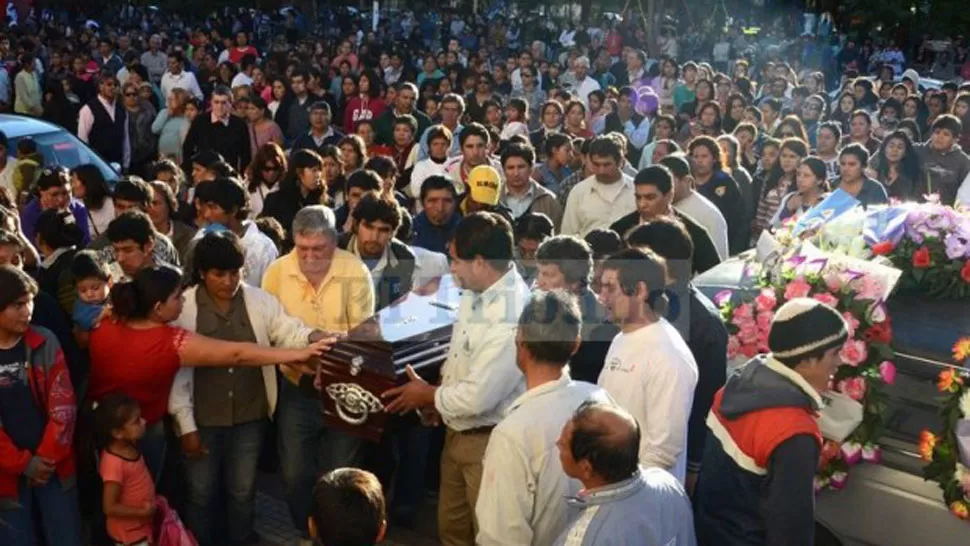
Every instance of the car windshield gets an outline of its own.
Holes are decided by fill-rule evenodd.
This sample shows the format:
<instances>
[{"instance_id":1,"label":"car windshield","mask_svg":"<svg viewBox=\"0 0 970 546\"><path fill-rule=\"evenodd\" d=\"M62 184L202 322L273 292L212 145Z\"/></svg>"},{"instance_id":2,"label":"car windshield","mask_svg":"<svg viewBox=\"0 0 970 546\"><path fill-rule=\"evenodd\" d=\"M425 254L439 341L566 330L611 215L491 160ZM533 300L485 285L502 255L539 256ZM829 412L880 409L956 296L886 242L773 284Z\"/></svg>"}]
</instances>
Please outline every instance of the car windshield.
<instances>
[{"instance_id":1,"label":"car windshield","mask_svg":"<svg viewBox=\"0 0 970 546\"><path fill-rule=\"evenodd\" d=\"M80 165L90 163L96 165L108 181L115 181L119 175L110 166L78 139L67 131L59 131L12 138L10 143L9 150L11 154L15 153L18 141L23 138L31 138L37 143L37 151L44 157L44 165L49 167L58 166L72 169Z\"/></svg>"}]
</instances>

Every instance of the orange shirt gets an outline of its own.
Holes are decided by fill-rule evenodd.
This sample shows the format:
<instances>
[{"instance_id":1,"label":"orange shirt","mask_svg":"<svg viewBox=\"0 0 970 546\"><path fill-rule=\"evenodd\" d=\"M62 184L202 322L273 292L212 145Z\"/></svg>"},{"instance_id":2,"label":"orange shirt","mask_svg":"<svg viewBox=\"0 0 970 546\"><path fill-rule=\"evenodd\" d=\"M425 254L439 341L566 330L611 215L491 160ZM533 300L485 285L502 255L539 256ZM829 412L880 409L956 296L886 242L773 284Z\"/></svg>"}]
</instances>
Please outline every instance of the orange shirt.
<instances>
[{"instance_id":1,"label":"orange shirt","mask_svg":"<svg viewBox=\"0 0 970 546\"><path fill-rule=\"evenodd\" d=\"M147 503L155 503L155 487L143 457L139 456L137 460L129 460L106 450L101 452L100 467L100 474L104 482L115 482L121 485L121 495L119 501L122 505L133 508L141 508ZM149 543L153 543L153 526L152 521L107 517L107 532L114 541L127 544L147 539Z\"/></svg>"}]
</instances>

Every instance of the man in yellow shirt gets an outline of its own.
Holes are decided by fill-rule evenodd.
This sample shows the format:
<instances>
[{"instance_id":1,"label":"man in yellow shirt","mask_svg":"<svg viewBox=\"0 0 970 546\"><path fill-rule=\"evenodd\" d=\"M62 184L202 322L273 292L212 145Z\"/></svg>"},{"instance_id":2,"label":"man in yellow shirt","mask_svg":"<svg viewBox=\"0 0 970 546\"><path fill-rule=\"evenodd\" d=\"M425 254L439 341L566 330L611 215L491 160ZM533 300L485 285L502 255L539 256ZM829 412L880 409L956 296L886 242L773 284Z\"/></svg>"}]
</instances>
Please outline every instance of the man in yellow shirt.
<instances>
[{"instance_id":1,"label":"man in yellow shirt","mask_svg":"<svg viewBox=\"0 0 970 546\"><path fill-rule=\"evenodd\" d=\"M352 254L337 247L337 233L334 213L328 208L318 205L303 208L295 216L292 227L295 249L271 264L263 277L262 288L279 299L287 314L299 318L310 327L335 332L347 332L373 314L375 310L375 297L370 272L363 262ZM284 372L276 418L278 430L279 449L285 496L294 520L307 537L306 523L311 509L312 487L320 474L339 467L357 466L362 440L324 426L319 404L319 395L312 385L312 378L300 378Z\"/></svg>"}]
</instances>

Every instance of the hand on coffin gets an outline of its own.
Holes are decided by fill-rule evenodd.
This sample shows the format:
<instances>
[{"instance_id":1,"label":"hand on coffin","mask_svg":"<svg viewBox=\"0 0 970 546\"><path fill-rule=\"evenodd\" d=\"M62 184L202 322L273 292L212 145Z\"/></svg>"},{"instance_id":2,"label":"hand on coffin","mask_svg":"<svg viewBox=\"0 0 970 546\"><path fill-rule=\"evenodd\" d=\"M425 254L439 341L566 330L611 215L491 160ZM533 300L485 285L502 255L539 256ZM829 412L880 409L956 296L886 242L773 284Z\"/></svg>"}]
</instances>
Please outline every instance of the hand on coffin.
<instances>
[{"instance_id":1,"label":"hand on coffin","mask_svg":"<svg viewBox=\"0 0 970 546\"><path fill-rule=\"evenodd\" d=\"M409 381L404 385L387 390L380 396L384 399L394 398L386 405L385 412L390 413L404 413L428 406L433 406L436 387L429 384L415 373L411 366L407 366L406 371Z\"/></svg>"},{"instance_id":2,"label":"hand on coffin","mask_svg":"<svg viewBox=\"0 0 970 546\"><path fill-rule=\"evenodd\" d=\"M336 341L336 337L318 337L318 339L310 343L306 348L300 349L293 349L294 356L292 361L280 365L291 369L303 375L313 375L316 371L319 365L318 357L331 348Z\"/></svg>"},{"instance_id":3,"label":"hand on coffin","mask_svg":"<svg viewBox=\"0 0 970 546\"><path fill-rule=\"evenodd\" d=\"M436 277L427 282L424 286L412 289L414 290L412 291L421 296L427 296L432 295L438 292L441 278L440 277Z\"/></svg>"}]
</instances>

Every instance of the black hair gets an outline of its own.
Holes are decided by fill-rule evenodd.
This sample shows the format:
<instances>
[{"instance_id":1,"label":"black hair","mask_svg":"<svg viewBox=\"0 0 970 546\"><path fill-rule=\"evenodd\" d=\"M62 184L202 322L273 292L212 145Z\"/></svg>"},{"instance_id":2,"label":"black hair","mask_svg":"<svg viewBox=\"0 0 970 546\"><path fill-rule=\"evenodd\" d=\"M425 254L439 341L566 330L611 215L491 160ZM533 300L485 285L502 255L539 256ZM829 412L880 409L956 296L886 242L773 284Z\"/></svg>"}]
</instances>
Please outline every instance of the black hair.
<instances>
[{"instance_id":1,"label":"black hair","mask_svg":"<svg viewBox=\"0 0 970 546\"><path fill-rule=\"evenodd\" d=\"M373 157L369 158L363 166L363 170L371 171L372 173L376 173L380 180L393 177L398 173L397 166L393 159L382 155L376 155ZM352 176L357 173L351 173ZM349 180L348 187L349 189Z\"/></svg>"},{"instance_id":2,"label":"black hair","mask_svg":"<svg viewBox=\"0 0 970 546\"><path fill-rule=\"evenodd\" d=\"M603 427L591 417L598 410L615 411L613 404L601 402L590 399L579 406L573 415L572 420L574 428L569 448L572 458L577 462L585 460L589 463L595 473L607 483L615 483L628 479L639 470L639 448L641 432L637 420L628 418L631 422L631 433L618 435Z\"/></svg>"},{"instance_id":3,"label":"black hair","mask_svg":"<svg viewBox=\"0 0 970 546\"><path fill-rule=\"evenodd\" d=\"M203 274L209 270L229 271L237 271L243 268L245 260L245 255L238 236L230 231L209 232L199 240L194 249L192 279L194 284L202 284Z\"/></svg>"},{"instance_id":4,"label":"black hair","mask_svg":"<svg viewBox=\"0 0 970 546\"><path fill-rule=\"evenodd\" d=\"M121 392L113 392L104 396L98 401L94 411L94 417L95 440L98 448L103 450L108 448L112 441L114 432L124 427L139 408L139 404L132 398Z\"/></svg>"},{"instance_id":5,"label":"black hair","mask_svg":"<svg viewBox=\"0 0 970 546\"><path fill-rule=\"evenodd\" d=\"M616 271L620 289L627 296L635 295L639 284L644 283L648 291L645 303L653 311L672 320L679 315L679 303L675 295L666 289L668 282L668 273L666 261L652 250L639 248L629 248L610 255L604 262L602 266L604 270ZM660 301L666 299L666 305L662 306L658 305Z\"/></svg>"},{"instance_id":6,"label":"black hair","mask_svg":"<svg viewBox=\"0 0 970 546\"><path fill-rule=\"evenodd\" d=\"M840 158L847 155L851 155L857 157L862 168L865 169L868 165L870 155L867 149L859 143L852 143L842 148L839 154Z\"/></svg>"},{"instance_id":7,"label":"black hair","mask_svg":"<svg viewBox=\"0 0 970 546\"><path fill-rule=\"evenodd\" d=\"M88 250L83 250L76 253L72 260L70 271L75 283L88 279L97 279L105 282L109 282L110 276L106 266L96 251Z\"/></svg>"},{"instance_id":8,"label":"black hair","mask_svg":"<svg viewBox=\"0 0 970 546\"><path fill-rule=\"evenodd\" d=\"M575 298L566 291L552 291L538 290L531 295L518 318L517 325L519 342L534 359L542 364L563 367L567 364L577 349L582 327L582 316Z\"/></svg>"},{"instance_id":9,"label":"black hair","mask_svg":"<svg viewBox=\"0 0 970 546\"><path fill-rule=\"evenodd\" d=\"M441 190L445 189L449 190L453 198L457 200L458 194L453 182L443 175L432 175L425 179L421 186L420 195L420 200L423 202L430 191Z\"/></svg>"},{"instance_id":10,"label":"black hair","mask_svg":"<svg viewBox=\"0 0 970 546\"><path fill-rule=\"evenodd\" d=\"M681 179L691 174L691 170L690 163L683 153L668 155L660 160L660 165L667 168L676 179Z\"/></svg>"},{"instance_id":11,"label":"black hair","mask_svg":"<svg viewBox=\"0 0 970 546\"><path fill-rule=\"evenodd\" d=\"M805 158L800 162L799 166L807 166L815 177L819 180L824 190L827 189L828 185L827 180L827 169L824 161L815 156L810 156Z\"/></svg>"},{"instance_id":12,"label":"black hair","mask_svg":"<svg viewBox=\"0 0 970 546\"><path fill-rule=\"evenodd\" d=\"M540 265L549 264L557 266L568 284L577 283L581 289L586 287L589 283L593 268L593 250L587 242L572 235L557 235L546 239L540 243L535 255L536 260Z\"/></svg>"},{"instance_id":13,"label":"black hair","mask_svg":"<svg viewBox=\"0 0 970 546\"><path fill-rule=\"evenodd\" d=\"M534 148L528 144L514 144L505 147L500 157L501 164L504 167L508 159L514 157L518 157L525 161L528 166L531 167L535 164L536 156Z\"/></svg>"},{"instance_id":14,"label":"black hair","mask_svg":"<svg viewBox=\"0 0 970 546\"><path fill-rule=\"evenodd\" d=\"M514 236L516 241L527 239L535 240L540 242L553 235L556 230L552 221L546 214L531 211L525 213L515 220L514 231Z\"/></svg>"},{"instance_id":15,"label":"black hair","mask_svg":"<svg viewBox=\"0 0 970 546\"><path fill-rule=\"evenodd\" d=\"M395 200L374 191L370 191L363 195L351 214L356 223L364 222L371 223L379 221L388 224L391 228L392 232L396 232L400 226L402 221L402 210Z\"/></svg>"},{"instance_id":16,"label":"black hair","mask_svg":"<svg viewBox=\"0 0 970 546\"><path fill-rule=\"evenodd\" d=\"M905 132L898 129L885 136L877 153L878 161L878 180L883 181L888 180L888 176L890 168L889 162L886 157L886 149L890 141L897 139L902 141L904 146L904 153L899 166L899 174L908 178L912 181L918 180L920 175L920 163L913 142Z\"/></svg>"},{"instance_id":17,"label":"black hair","mask_svg":"<svg viewBox=\"0 0 970 546\"><path fill-rule=\"evenodd\" d=\"M416 118L412 115L408 114L404 114L393 118L392 127L396 127L399 125L404 125L408 127L411 131L412 135L416 135L419 125Z\"/></svg>"},{"instance_id":18,"label":"black hair","mask_svg":"<svg viewBox=\"0 0 970 546\"><path fill-rule=\"evenodd\" d=\"M340 468L323 475L312 490L311 515L320 543L329 546L358 546L375 544L386 520L386 505L380 482L373 474L356 468Z\"/></svg>"},{"instance_id":19,"label":"black hair","mask_svg":"<svg viewBox=\"0 0 970 546\"><path fill-rule=\"evenodd\" d=\"M48 209L41 212L35 223L35 232L38 239L53 249L83 246L84 233L77 224L72 212L54 209Z\"/></svg>"},{"instance_id":20,"label":"black hair","mask_svg":"<svg viewBox=\"0 0 970 546\"><path fill-rule=\"evenodd\" d=\"M572 140L569 136L563 133L555 133L547 136L543 144L543 151L547 156L551 156L555 150L564 146L571 144Z\"/></svg>"},{"instance_id":21,"label":"black hair","mask_svg":"<svg viewBox=\"0 0 970 546\"><path fill-rule=\"evenodd\" d=\"M85 188L85 194L83 198L83 202L89 210L101 210L111 193L106 180L100 169L95 164L83 164L75 167L70 173L77 178Z\"/></svg>"},{"instance_id":22,"label":"black hair","mask_svg":"<svg viewBox=\"0 0 970 546\"><path fill-rule=\"evenodd\" d=\"M133 241L142 247L155 240L156 236L156 232L150 219L145 212L134 210L129 210L121 214L110 222L105 234L111 243L120 243L124 241Z\"/></svg>"},{"instance_id":23,"label":"black hair","mask_svg":"<svg viewBox=\"0 0 970 546\"><path fill-rule=\"evenodd\" d=\"M950 114L944 114L937 117L931 125L931 132L938 130L946 130L950 131L953 137L958 138L962 132L962 121L954 115Z\"/></svg>"},{"instance_id":24,"label":"black hair","mask_svg":"<svg viewBox=\"0 0 970 546\"><path fill-rule=\"evenodd\" d=\"M673 187L673 175L667 167L662 165L651 165L639 171L634 179L634 185L650 185L655 186L660 193L666 195L670 193Z\"/></svg>"},{"instance_id":25,"label":"black hair","mask_svg":"<svg viewBox=\"0 0 970 546\"><path fill-rule=\"evenodd\" d=\"M44 191L56 187L66 186L70 184L69 174L66 169L59 167L42 168L36 182L36 186L39 191Z\"/></svg>"},{"instance_id":26,"label":"black hair","mask_svg":"<svg viewBox=\"0 0 970 546\"><path fill-rule=\"evenodd\" d=\"M135 176L127 176L118 181L115 187L112 195L113 199L127 201L137 204L142 210L148 210L153 198L154 189L146 181L139 177Z\"/></svg>"},{"instance_id":27,"label":"black hair","mask_svg":"<svg viewBox=\"0 0 970 546\"><path fill-rule=\"evenodd\" d=\"M664 216L660 216L645 224L640 225L632 229L627 236L627 242L631 247L640 248L648 248L667 261L684 260L692 260L694 249L694 244L684 225L676 218Z\"/></svg>"},{"instance_id":28,"label":"black hair","mask_svg":"<svg viewBox=\"0 0 970 546\"><path fill-rule=\"evenodd\" d=\"M583 240L592 248L594 260L599 260L625 247L623 241L617 232L610 229L596 228L587 233Z\"/></svg>"},{"instance_id":29,"label":"black hair","mask_svg":"<svg viewBox=\"0 0 970 546\"><path fill-rule=\"evenodd\" d=\"M222 155L214 150L210 149L203 149L191 158L191 162L199 165L206 169L210 169L217 164L225 161Z\"/></svg>"},{"instance_id":30,"label":"black hair","mask_svg":"<svg viewBox=\"0 0 970 546\"><path fill-rule=\"evenodd\" d=\"M18 154L22 155L26 155L33 154L37 152L37 145L35 139L28 137L20 139L17 143L17 150Z\"/></svg>"},{"instance_id":31,"label":"black hair","mask_svg":"<svg viewBox=\"0 0 970 546\"><path fill-rule=\"evenodd\" d=\"M768 97L763 100L761 104L769 107L777 114L781 112L782 108L782 101L774 97Z\"/></svg>"},{"instance_id":32,"label":"black hair","mask_svg":"<svg viewBox=\"0 0 970 546\"><path fill-rule=\"evenodd\" d=\"M476 212L463 218L456 227L452 237L457 257L463 260L473 260L480 255L485 260L496 270L505 273L513 259L514 249L512 228L507 220L499 214L488 212Z\"/></svg>"},{"instance_id":33,"label":"black hair","mask_svg":"<svg viewBox=\"0 0 970 546\"><path fill-rule=\"evenodd\" d=\"M261 233L267 236L274 244L279 254L282 255L283 246L286 239L286 233L281 223L275 218L267 216L263 216L253 221Z\"/></svg>"},{"instance_id":34,"label":"black hair","mask_svg":"<svg viewBox=\"0 0 970 546\"><path fill-rule=\"evenodd\" d=\"M835 138L837 148L842 136L842 128L840 123L836 121L826 121L819 124L817 131L818 132L822 131L823 129L827 129L832 132Z\"/></svg>"},{"instance_id":35,"label":"black hair","mask_svg":"<svg viewBox=\"0 0 970 546\"><path fill-rule=\"evenodd\" d=\"M380 176L375 171L364 168L355 171L348 176L346 182L346 187L348 194L351 188L357 188L366 192L375 191L380 192L383 183Z\"/></svg>"},{"instance_id":36,"label":"black hair","mask_svg":"<svg viewBox=\"0 0 970 546\"><path fill-rule=\"evenodd\" d=\"M430 127L427 131L427 137L426 142L430 145L431 142L436 139L445 139L450 144L452 142L453 136L451 130L443 125L438 124Z\"/></svg>"},{"instance_id":37,"label":"black hair","mask_svg":"<svg viewBox=\"0 0 970 546\"><path fill-rule=\"evenodd\" d=\"M786 138L781 141L780 150L788 150L795 153L800 156L800 160L808 156L809 150L807 143L799 138L796 137L792 138ZM765 179L762 194L764 194L778 186L785 174L782 169L780 160L775 162ZM794 173L791 181L795 180Z\"/></svg>"},{"instance_id":38,"label":"black hair","mask_svg":"<svg viewBox=\"0 0 970 546\"><path fill-rule=\"evenodd\" d=\"M617 141L607 136L598 136L593 139L590 145L589 152L589 156L610 157L616 161L618 166L623 163L624 153Z\"/></svg>"},{"instance_id":39,"label":"black hair","mask_svg":"<svg viewBox=\"0 0 970 546\"><path fill-rule=\"evenodd\" d=\"M131 281L117 284L112 287L110 294L110 298L113 314L122 320L146 319L157 305L166 301L181 288L182 275L179 270L170 266L164 265L147 267L137 271Z\"/></svg>"},{"instance_id":40,"label":"black hair","mask_svg":"<svg viewBox=\"0 0 970 546\"><path fill-rule=\"evenodd\" d=\"M236 219L241 220L248 218L250 210L248 193L240 181L229 177L219 177L213 180L198 185L195 197L202 203L216 204L228 214L234 214Z\"/></svg>"},{"instance_id":41,"label":"black hair","mask_svg":"<svg viewBox=\"0 0 970 546\"><path fill-rule=\"evenodd\" d=\"M35 296L38 291L38 285L33 279L19 268L11 265L2 265L0 268L0 311L6 310L11 305L26 295Z\"/></svg>"},{"instance_id":42,"label":"black hair","mask_svg":"<svg viewBox=\"0 0 970 546\"><path fill-rule=\"evenodd\" d=\"M460 133L459 138L459 143L462 148L469 137L476 136L480 138L488 145L490 141L490 136L488 131L483 124L472 122L465 126Z\"/></svg>"}]
</instances>

